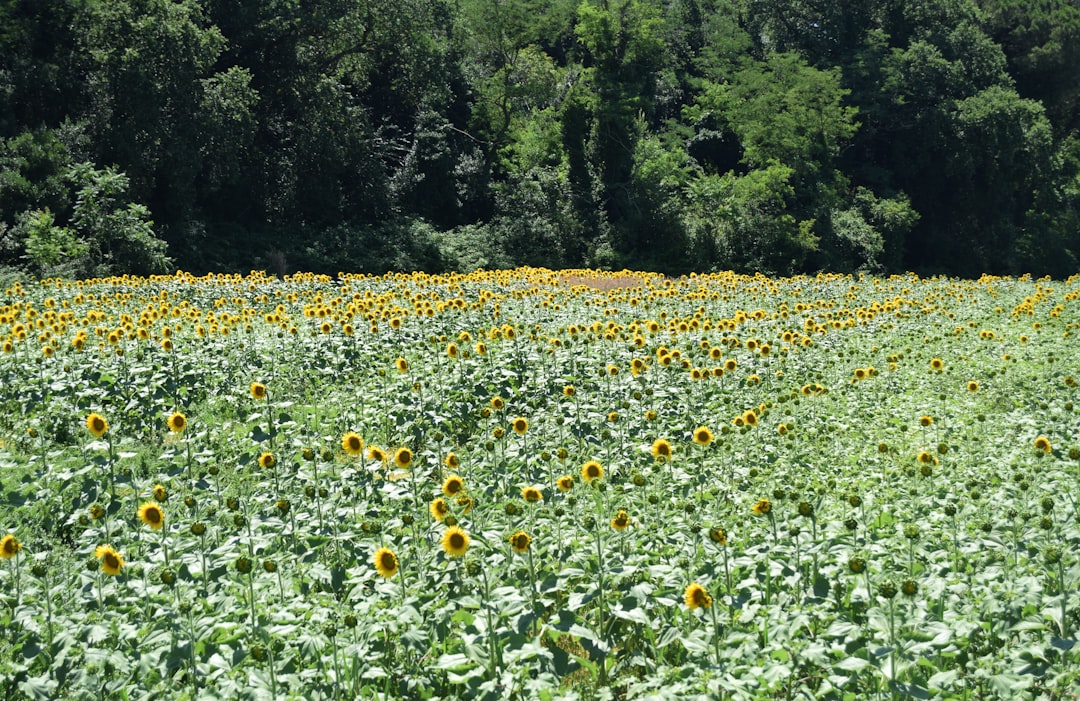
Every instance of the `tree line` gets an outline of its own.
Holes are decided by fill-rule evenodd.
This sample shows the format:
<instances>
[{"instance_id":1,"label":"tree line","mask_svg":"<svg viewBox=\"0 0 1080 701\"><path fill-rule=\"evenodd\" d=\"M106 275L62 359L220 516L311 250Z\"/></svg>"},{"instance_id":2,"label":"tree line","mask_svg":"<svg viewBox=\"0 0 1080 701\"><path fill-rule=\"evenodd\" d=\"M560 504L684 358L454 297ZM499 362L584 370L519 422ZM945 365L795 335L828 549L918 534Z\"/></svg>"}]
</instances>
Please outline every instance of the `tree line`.
<instances>
[{"instance_id":1,"label":"tree line","mask_svg":"<svg viewBox=\"0 0 1080 701\"><path fill-rule=\"evenodd\" d=\"M1066 0L303 0L0 0L0 265L37 275L239 269L358 271L470 269L522 265L650 268L672 274L715 269L785 273L821 270L957 274L1073 274L1080 255L1080 31L1080 6Z\"/></svg>"}]
</instances>

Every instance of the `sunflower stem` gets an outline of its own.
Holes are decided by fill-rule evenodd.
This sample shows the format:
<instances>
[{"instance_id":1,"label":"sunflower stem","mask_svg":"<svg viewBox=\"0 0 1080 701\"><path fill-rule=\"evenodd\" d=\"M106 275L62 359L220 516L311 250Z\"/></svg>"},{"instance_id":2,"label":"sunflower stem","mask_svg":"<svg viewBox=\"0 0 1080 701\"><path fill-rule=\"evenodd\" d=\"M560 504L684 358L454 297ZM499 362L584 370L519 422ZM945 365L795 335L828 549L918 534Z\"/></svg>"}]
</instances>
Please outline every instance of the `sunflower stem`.
<instances>
[{"instance_id":1,"label":"sunflower stem","mask_svg":"<svg viewBox=\"0 0 1080 701\"><path fill-rule=\"evenodd\" d=\"M491 612L490 593L490 585L486 568L482 567L480 569L483 580L484 588L484 605L488 636L490 647L492 680L497 680L499 677L500 670L497 637Z\"/></svg>"},{"instance_id":2,"label":"sunflower stem","mask_svg":"<svg viewBox=\"0 0 1080 701\"><path fill-rule=\"evenodd\" d=\"M1061 620L1060 624L1061 636L1064 640L1069 637L1069 631L1067 615L1067 608L1068 590L1066 584L1063 558L1058 560L1058 565L1059 585L1061 589Z\"/></svg>"},{"instance_id":3,"label":"sunflower stem","mask_svg":"<svg viewBox=\"0 0 1080 701\"><path fill-rule=\"evenodd\" d=\"M253 585L253 573L250 571L247 575L247 585L249 597L249 602L252 626L253 630L258 630L258 621L256 612L254 588Z\"/></svg>"},{"instance_id":4,"label":"sunflower stem","mask_svg":"<svg viewBox=\"0 0 1080 701\"><path fill-rule=\"evenodd\" d=\"M720 630L716 614L716 609L712 605L709 608L712 620L713 628L713 645L716 665L720 666Z\"/></svg>"}]
</instances>

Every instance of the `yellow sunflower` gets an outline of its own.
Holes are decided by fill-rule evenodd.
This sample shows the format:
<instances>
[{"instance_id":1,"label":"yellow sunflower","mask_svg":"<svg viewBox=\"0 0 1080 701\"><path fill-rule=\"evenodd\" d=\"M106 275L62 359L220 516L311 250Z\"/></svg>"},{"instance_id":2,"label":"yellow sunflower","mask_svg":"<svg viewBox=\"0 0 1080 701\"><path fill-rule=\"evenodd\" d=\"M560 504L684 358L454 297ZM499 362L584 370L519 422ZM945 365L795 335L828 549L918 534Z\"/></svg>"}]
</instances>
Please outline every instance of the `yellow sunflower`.
<instances>
[{"instance_id":1,"label":"yellow sunflower","mask_svg":"<svg viewBox=\"0 0 1080 701\"><path fill-rule=\"evenodd\" d=\"M977 381L969 381L967 384L967 391L974 393L979 391L979 385Z\"/></svg>"},{"instance_id":2,"label":"yellow sunflower","mask_svg":"<svg viewBox=\"0 0 1080 701\"><path fill-rule=\"evenodd\" d=\"M9 559L15 557L22 548L22 544L16 539L14 535L9 533L0 540L0 559Z\"/></svg>"},{"instance_id":3,"label":"yellow sunflower","mask_svg":"<svg viewBox=\"0 0 1080 701\"><path fill-rule=\"evenodd\" d=\"M584 482L590 483L596 480L602 479L604 474L604 469L598 461L593 460L585 463L581 469L581 475Z\"/></svg>"},{"instance_id":4,"label":"yellow sunflower","mask_svg":"<svg viewBox=\"0 0 1080 701\"><path fill-rule=\"evenodd\" d=\"M521 494L523 499L528 502L539 502L543 498L541 490L533 486L522 488Z\"/></svg>"},{"instance_id":5,"label":"yellow sunflower","mask_svg":"<svg viewBox=\"0 0 1080 701\"><path fill-rule=\"evenodd\" d=\"M344 452L351 456L359 456L363 454L364 448L364 441L356 432L348 432L342 437L341 445Z\"/></svg>"},{"instance_id":6,"label":"yellow sunflower","mask_svg":"<svg viewBox=\"0 0 1080 701\"><path fill-rule=\"evenodd\" d=\"M270 468L274 466L276 462L275 458L273 454L269 452L264 452L259 456L258 461L259 465L264 468Z\"/></svg>"},{"instance_id":7,"label":"yellow sunflower","mask_svg":"<svg viewBox=\"0 0 1080 701\"><path fill-rule=\"evenodd\" d=\"M138 510L138 515L139 519L153 530L158 530L162 528L164 524L165 518L164 512L158 504L151 502L141 504Z\"/></svg>"},{"instance_id":8,"label":"yellow sunflower","mask_svg":"<svg viewBox=\"0 0 1080 701\"><path fill-rule=\"evenodd\" d=\"M95 549L94 556L101 561L101 571L105 574L112 576L119 575L125 563L121 554L116 551L109 545L100 545Z\"/></svg>"},{"instance_id":9,"label":"yellow sunflower","mask_svg":"<svg viewBox=\"0 0 1080 701\"><path fill-rule=\"evenodd\" d=\"M712 605L712 599L705 588L695 582L687 586L684 593L684 600L686 604L691 610L699 608L710 608Z\"/></svg>"},{"instance_id":10,"label":"yellow sunflower","mask_svg":"<svg viewBox=\"0 0 1080 701\"><path fill-rule=\"evenodd\" d=\"M99 438L103 436L108 430L109 426L107 420L99 414L95 413L88 414L86 421L86 425L91 434Z\"/></svg>"},{"instance_id":11,"label":"yellow sunflower","mask_svg":"<svg viewBox=\"0 0 1080 701\"><path fill-rule=\"evenodd\" d=\"M567 492L573 488L574 482L574 478L569 475L560 476L556 481L556 485L560 491Z\"/></svg>"},{"instance_id":12,"label":"yellow sunflower","mask_svg":"<svg viewBox=\"0 0 1080 701\"><path fill-rule=\"evenodd\" d=\"M523 417L516 417L512 423L512 428L514 432L520 435L524 435L528 431L529 423L527 419Z\"/></svg>"},{"instance_id":13,"label":"yellow sunflower","mask_svg":"<svg viewBox=\"0 0 1080 701\"><path fill-rule=\"evenodd\" d=\"M370 460L385 464L387 460L386 453L380 448L378 446L370 445L367 452L367 458Z\"/></svg>"},{"instance_id":14,"label":"yellow sunflower","mask_svg":"<svg viewBox=\"0 0 1080 701\"><path fill-rule=\"evenodd\" d=\"M383 577L388 579L393 577L397 572L399 568L398 558L393 551L385 547L381 547L375 551L373 558L373 564L378 574Z\"/></svg>"},{"instance_id":15,"label":"yellow sunflower","mask_svg":"<svg viewBox=\"0 0 1080 701\"><path fill-rule=\"evenodd\" d=\"M156 484L153 489L154 498L159 502L166 502L168 495L167 490L164 486L160 484Z\"/></svg>"},{"instance_id":16,"label":"yellow sunflower","mask_svg":"<svg viewBox=\"0 0 1080 701\"><path fill-rule=\"evenodd\" d=\"M668 440L662 438L658 438L652 443L651 452L654 458L668 460L672 458L672 446Z\"/></svg>"},{"instance_id":17,"label":"yellow sunflower","mask_svg":"<svg viewBox=\"0 0 1080 701\"><path fill-rule=\"evenodd\" d=\"M445 466L450 469L456 469L460 464L460 458L453 452L449 452L444 461Z\"/></svg>"},{"instance_id":18,"label":"yellow sunflower","mask_svg":"<svg viewBox=\"0 0 1080 701\"><path fill-rule=\"evenodd\" d=\"M770 513L772 508L772 505L769 499L765 498L760 498L751 508L754 513L760 515L766 515Z\"/></svg>"},{"instance_id":19,"label":"yellow sunflower","mask_svg":"<svg viewBox=\"0 0 1080 701\"><path fill-rule=\"evenodd\" d=\"M450 512L450 508L446 501L440 497L431 501L429 505L429 512L434 519L438 521L443 521Z\"/></svg>"},{"instance_id":20,"label":"yellow sunflower","mask_svg":"<svg viewBox=\"0 0 1080 701\"><path fill-rule=\"evenodd\" d=\"M703 446L707 446L714 440L714 436L710 429L704 426L701 426L694 430L693 437L693 441L697 444Z\"/></svg>"},{"instance_id":21,"label":"yellow sunflower","mask_svg":"<svg viewBox=\"0 0 1080 701\"><path fill-rule=\"evenodd\" d=\"M1039 436L1034 443L1034 447L1036 451L1040 451L1045 454L1048 454L1052 452L1052 447L1048 439L1044 436Z\"/></svg>"},{"instance_id":22,"label":"yellow sunflower","mask_svg":"<svg viewBox=\"0 0 1080 701\"><path fill-rule=\"evenodd\" d=\"M441 540L441 547L448 556L453 557L461 557L465 555L469 547L470 540L468 535L464 530L457 526L452 526L445 531Z\"/></svg>"},{"instance_id":23,"label":"yellow sunflower","mask_svg":"<svg viewBox=\"0 0 1080 701\"><path fill-rule=\"evenodd\" d=\"M442 486L442 491L445 496L453 496L463 491L464 487L463 479L459 476L454 474L447 476Z\"/></svg>"},{"instance_id":24,"label":"yellow sunflower","mask_svg":"<svg viewBox=\"0 0 1080 701\"><path fill-rule=\"evenodd\" d=\"M409 365L407 360L403 357L398 357L395 363L398 372L403 374L407 373L409 369Z\"/></svg>"},{"instance_id":25,"label":"yellow sunflower","mask_svg":"<svg viewBox=\"0 0 1080 701\"><path fill-rule=\"evenodd\" d=\"M185 415L179 412L175 412L168 418L167 423L170 431L174 433L182 433L186 427L187 421Z\"/></svg>"},{"instance_id":26,"label":"yellow sunflower","mask_svg":"<svg viewBox=\"0 0 1080 701\"><path fill-rule=\"evenodd\" d=\"M250 389L251 397L257 400L261 400L267 398L267 388L264 384L257 382L251 384Z\"/></svg>"},{"instance_id":27,"label":"yellow sunflower","mask_svg":"<svg viewBox=\"0 0 1080 701\"><path fill-rule=\"evenodd\" d=\"M509 538L510 543L515 552L524 553L528 551L531 543L531 537L524 531L519 530L511 535Z\"/></svg>"},{"instance_id":28,"label":"yellow sunflower","mask_svg":"<svg viewBox=\"0 0 1080 701\"><path fill-rule=\"evenodd\" d=\"M619 510L616 515L611 521L611 527L617 531L624 531L630 524L630 518L625 510Z\"/></svg>"},{"instance_id":29,"label":"yellow sunflower","mask_svg":"<svg viewBox=\"0 0 1080 701\"><path fill-rule=\"evenodd\" d=\"M409 468L413 461L413 453L408 447L401 447L394 453L394 462L399 468L404 469Z\"/></svg>"}]
</instances>

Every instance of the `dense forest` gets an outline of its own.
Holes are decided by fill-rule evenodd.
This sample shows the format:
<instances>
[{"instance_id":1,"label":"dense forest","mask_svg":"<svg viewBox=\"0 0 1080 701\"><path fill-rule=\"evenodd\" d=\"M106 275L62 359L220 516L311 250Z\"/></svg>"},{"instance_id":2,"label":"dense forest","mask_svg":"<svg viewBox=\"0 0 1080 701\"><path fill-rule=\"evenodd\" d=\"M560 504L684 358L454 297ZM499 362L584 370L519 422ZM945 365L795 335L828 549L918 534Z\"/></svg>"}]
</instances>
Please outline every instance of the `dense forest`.
<instances>
[{"instance_id":1,"label":"dense forest","mask_svg":"<svg viewBox=\"0 0 1080 701\"><path fill-rule=\"evenodd\" d=\"M462 270L523 264L653 269L672 274L714 269L784 273L821 270L1068 275L1080 267L1080 8L1076 0L37 0L0 0L0 267L36 275L251 269L385 272L389 269Z\"/></svg>"}]
</instances>

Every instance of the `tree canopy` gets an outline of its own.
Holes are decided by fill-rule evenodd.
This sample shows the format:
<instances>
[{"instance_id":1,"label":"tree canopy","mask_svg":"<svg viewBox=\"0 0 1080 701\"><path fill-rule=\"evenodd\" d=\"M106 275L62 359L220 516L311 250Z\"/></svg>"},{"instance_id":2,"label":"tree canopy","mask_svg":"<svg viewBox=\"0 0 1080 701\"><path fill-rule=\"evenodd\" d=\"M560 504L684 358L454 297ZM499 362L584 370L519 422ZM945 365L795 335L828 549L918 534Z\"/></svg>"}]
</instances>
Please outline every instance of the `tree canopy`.
<instances>
[{"instance_id":1,"label":"tree canopy","mask_svg":"<svg viewBox=\"0 0 1080 701\"><path fill-rule=\"evenodd\" d=\"M40 275L265 268L370 271L545 265L648 268L671 274L714 269L792 273L813 270L1067 275L1077 270L1080 249L1080 9L1070 0L864 0L183 0L0 0L0 264Z\"/></svg>"}]
</instances>

